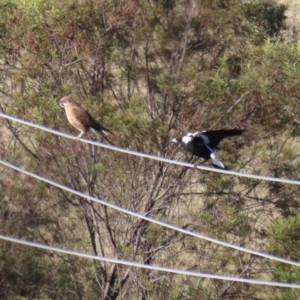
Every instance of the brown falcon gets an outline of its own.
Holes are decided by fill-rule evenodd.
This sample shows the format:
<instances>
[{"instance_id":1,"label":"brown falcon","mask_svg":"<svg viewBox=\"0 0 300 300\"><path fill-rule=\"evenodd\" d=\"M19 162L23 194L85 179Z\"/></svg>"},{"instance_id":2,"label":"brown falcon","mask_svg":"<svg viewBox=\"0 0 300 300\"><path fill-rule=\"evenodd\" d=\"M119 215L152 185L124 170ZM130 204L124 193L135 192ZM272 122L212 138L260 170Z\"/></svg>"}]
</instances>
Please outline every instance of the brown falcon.
<instances>
[{"instance_id":1,"label":"brown falcon","mask_svg":"<svg viewBox=\"0 0 300 300\"><path fill-rule=\"evenodd\" d=\"M113 144L103 133L111 133L109 130L95 120L93 118L90 114L77 103L68 96L64 96L60 101L60 106L65 108L66 115L68 120L71 125L80 131L78 138L79 139L90 130L97 134L102 135L109 143Z\"/></svg>"}]
</instances>

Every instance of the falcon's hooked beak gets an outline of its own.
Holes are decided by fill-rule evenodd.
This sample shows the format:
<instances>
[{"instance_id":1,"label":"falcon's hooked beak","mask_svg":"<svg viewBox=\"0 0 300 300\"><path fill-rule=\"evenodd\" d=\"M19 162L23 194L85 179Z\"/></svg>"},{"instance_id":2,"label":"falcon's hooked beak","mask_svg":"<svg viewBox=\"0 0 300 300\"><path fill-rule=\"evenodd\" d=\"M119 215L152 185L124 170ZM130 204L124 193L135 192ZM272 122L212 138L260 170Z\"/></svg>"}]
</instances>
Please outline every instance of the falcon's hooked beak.
<instances>
[{"instance_id":1,"label":"falcon's hooked beak","mask_svg":"<svg viewBox=\"0 0 300 300\"><path fill-rule=\"evenodd\" d=\"M60 101L59 104L62 108L63 107L65 106L65 102Z\"/></svg>"}]
</instances>

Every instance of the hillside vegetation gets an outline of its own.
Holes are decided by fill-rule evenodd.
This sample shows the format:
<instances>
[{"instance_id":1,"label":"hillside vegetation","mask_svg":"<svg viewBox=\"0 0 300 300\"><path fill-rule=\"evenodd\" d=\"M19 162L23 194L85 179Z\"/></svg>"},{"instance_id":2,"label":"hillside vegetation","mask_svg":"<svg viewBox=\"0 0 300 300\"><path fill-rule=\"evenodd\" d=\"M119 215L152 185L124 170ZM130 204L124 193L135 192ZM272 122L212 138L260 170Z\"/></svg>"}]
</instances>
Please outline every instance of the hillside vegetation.
<instances>
[{"instance_id":1,"label":"hillside vegetation","mask_svg":"<svg viewBox=\"0 0 300 300\"><path fill-rule=\"evenodd\" d=\"M68 122L58 100L68 94L114 133L113 140L117 146L176 160L188 161L191 157L169 140L186 132L207 129L237 128L246 130L241 137L227 139L221 145L218 155L227 167L236 171L293 179L300 179L300 127L300 51L297 32L287 35L286 6L271 0L253 1L227 0L165 0L159 1L97 0L1 0L0 5L0 106L3 113L75 135L79 134ZM116 152L60 137L1 118L0 154L2 159L77 190L155 219L232 243L300 262L300 245L299 241L300 211L299 186L257 180L186 168ZM111 258L222 275L300 283L300 269L197 239L125 214L92 202L1 166L0 185L0 226L2 234L59 247ZM74 257L0 241L0 299L144 299L299 299L300 291L296 290L176 275Z\"/></svg>"}]
</instances>

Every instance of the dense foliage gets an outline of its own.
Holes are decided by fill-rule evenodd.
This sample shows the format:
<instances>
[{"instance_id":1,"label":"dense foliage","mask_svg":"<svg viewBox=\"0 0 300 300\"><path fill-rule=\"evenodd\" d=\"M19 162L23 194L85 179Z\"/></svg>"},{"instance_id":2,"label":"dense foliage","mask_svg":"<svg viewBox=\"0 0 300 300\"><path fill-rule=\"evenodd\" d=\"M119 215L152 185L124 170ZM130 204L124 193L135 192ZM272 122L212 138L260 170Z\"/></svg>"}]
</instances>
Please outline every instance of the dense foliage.
<instances>
[{"instance_id":1,"label":"dense foliage","mask_svg":"<svg viewBox=\"0 0 300 300\"><path fill-rule=\"evenodd\" d=\"M0 109L5 113L46 126L75 134L58 103L62 96L69 95L114 133L115 145L172 159L188 160L183 151L170 142L171 138L185 132L203 129L241 128L246 130L242 137L223 142L219 155L229 168L240 171L295 179L299 178L299 83L300 49L297 44L284 38L286 7L271 0L258 1L222 0L185 1L65 0L2 0L0 4ZM239 245L299 261L299 187L230 176L189 169L114 152L57 136L2 119L0 152L3 159L70 187L147 216ZM15 172L1 166L0 191L1 233L38 242L97 255L175 268L242 277L293 282L299 281L300 272L295 268L212 244L118 212ZM271 299L294 299L300 296L298 291L216 280L202 279L162 273L52 253L0 241L0 299Z\"/></svg>"}]
</instances>

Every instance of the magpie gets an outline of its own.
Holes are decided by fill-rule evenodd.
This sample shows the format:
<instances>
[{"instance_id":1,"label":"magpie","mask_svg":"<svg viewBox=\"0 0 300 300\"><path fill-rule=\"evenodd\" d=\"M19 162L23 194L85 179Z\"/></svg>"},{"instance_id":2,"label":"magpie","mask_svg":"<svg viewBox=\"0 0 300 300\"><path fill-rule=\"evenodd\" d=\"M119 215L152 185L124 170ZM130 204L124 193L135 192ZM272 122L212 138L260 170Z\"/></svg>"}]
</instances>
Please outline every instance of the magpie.
<instances>
[{"instance_id":1,"label":"magpie","mask_svg":"<svg viewBox=\"0 0 300 300\"><path fill-rule=\"evenodd\" d=\"M235 129L223 129L225 130L202 131L192 133L188 133L179 137L173 139L170 141L181 144L187 151L198 157L204 158L206 161L210 159L214 167L224 169L228 169L224 165L219 159L216 154L215 151L218 145L224 138L232 136L241 135L243 132L243 130Z\"/></svg>"}]
</instances>

